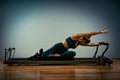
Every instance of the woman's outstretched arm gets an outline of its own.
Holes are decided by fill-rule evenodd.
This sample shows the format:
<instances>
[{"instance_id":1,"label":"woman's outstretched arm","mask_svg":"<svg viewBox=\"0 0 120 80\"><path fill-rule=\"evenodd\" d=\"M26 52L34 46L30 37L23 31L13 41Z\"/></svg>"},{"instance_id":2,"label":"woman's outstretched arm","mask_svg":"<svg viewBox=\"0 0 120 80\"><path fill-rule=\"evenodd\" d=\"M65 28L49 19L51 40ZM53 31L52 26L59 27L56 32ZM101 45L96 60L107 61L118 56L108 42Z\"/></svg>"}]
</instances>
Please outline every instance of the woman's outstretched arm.
<instances>
[{"instance_id":1,"label":"woman's outstretched arm","mask_svg":"<svg viewBox=\"0 0 120 80\"><path fill-rule=\"evenodd\" d=\"M108 33L110 31L108 29L105 29L95 32L84 33L80 33L72 35L71 37L76 40L77 40L81 37L85 36L89 36L90 37L94 35L103 34Z\"/></svg>"},{"instance_id":2,"label":"woman's outstretched arm","mask_svg":"<svg viewBox=\"0 0 120 80\"><path fill-rule=\"evenodd\" d=\"M88 44L81 44L81 46L88 46L93 47L101 45L98 43L90 43Z\"/></svg>"},{"instance_id":3,"label":"woman's outstretched arm","mask_svg":"<svg viewBox=\"0 0 120 80\"><path fill-rule=\"evenodd\" d=\"M109 43L103 42L98 42L100 43L95 43L83 44L79 44L82 46L88 46L92 47L102 45L109 45Z\"/></svg>"}]
</instances>

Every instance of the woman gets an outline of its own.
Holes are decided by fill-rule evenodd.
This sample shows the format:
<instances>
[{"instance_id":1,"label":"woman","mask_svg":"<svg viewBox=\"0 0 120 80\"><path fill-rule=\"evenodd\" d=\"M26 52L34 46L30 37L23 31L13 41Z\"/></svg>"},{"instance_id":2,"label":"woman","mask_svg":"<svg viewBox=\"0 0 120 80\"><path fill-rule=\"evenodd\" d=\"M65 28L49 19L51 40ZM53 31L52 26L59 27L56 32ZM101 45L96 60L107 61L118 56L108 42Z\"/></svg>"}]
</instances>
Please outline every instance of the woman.
<instances>
[{"instance_id":1,"label":"woman","mask_svg":"<svg viewBox=\"0 0 120 80\"><path fill-rule=\"evenodd\" d=\"M43 53L41 48L40 52L41 51L39 55L38 53L31 57L35 57L40 56L41 59L43 59L53 56L69 57L72 57L76 55L76 52L72 51L68 51L68 49L73 48L74 50L77 46L81 45L82 46L97 46L101 44L97 43L99 44L91 43L90 42L90 38L95 35L108 33L110 31L108 29L104 29L96 32L82 33L74 34L69 37L61 42L56 44L55 45L44 52Z\"/></svg>"}]
</instances>

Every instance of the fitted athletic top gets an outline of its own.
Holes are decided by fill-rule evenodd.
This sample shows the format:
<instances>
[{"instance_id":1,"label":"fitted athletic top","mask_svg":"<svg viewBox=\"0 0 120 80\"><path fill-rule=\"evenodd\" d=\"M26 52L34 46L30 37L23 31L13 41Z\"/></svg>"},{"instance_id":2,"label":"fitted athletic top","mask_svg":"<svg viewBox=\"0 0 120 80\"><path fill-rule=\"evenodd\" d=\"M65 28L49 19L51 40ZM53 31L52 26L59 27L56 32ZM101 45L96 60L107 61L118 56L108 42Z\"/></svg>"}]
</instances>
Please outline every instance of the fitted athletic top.
<instances>
[{"instance_id":1,"label":"fitted athletic top","mask_svg":"<svg viewBox=\"0 0 120 80\"><path fill-rule=\"evenodd\" d=\"M76 48L78 46L75 46L75 45L77 41L78 40L72 40L71 36L70 38L69 36L66 40L70 48Z\"/></svg>"}]
</instances>

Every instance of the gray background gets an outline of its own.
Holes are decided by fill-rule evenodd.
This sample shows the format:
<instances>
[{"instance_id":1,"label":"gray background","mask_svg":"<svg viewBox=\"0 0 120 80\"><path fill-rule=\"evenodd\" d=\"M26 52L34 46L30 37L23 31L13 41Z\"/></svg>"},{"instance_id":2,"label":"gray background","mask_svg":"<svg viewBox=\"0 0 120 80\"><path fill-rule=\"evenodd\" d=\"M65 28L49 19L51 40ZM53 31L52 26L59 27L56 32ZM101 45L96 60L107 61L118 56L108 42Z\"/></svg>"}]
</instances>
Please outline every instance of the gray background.
<instances>
[{"instance_id":1,"label":"gray background","mask_svg":"<svg viewBox=\"0 0 120 80\"><path fill-rule=\"evenodd\" d=\"M114 58L120 58L120 52L119 43L120 39L119 32L119 25L120 18L119 14L120 14L120 5L119 1L115 0L78 0L80 1L72 0L43 0L38 1L36 0L24 0L10 1L6 0L4 1L0 1L0 58L4 58L4 50L5 48L14 47L16 48L16 52L15 57L27 57L32 55L37 52L41 47L45 50L46 50L55 44L55 43L60 42L71 35L72 34L85 32L98 31L104 28L107 28L111 31L107 34L101 35L99 35L92 37L92 42L96 42L103 41L110 43L110 45L109 49L106 54L106 56ZM89 57L93 56L95 49L95 47L84 47L80 46L75 49L70 49L76 51L77 53L76 57ZM103 51L105 47L101 45L99 52L99 54Z\"/></svg>"}]
</instances>

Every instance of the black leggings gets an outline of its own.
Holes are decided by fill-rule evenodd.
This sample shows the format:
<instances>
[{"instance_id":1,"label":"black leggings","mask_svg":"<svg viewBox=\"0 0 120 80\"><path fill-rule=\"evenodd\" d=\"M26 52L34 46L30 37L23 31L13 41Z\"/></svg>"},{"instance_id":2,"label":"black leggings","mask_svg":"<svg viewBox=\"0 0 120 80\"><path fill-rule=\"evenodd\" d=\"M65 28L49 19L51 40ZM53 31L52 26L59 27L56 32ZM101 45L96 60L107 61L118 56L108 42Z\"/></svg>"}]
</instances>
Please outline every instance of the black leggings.
<instances>
[{"instance_id":1,"label":"black leggings","mask_svg":"<svg viewBox=\"0 0 120 80\"><path fill-rule=\"evenodd\" d=\"M42 59L46 58L51 54L55 54L56 53L60 54L61 57L71 57L76 55L76 52L72 51L68 51L67 48L66 50L62 43L58 43L56 44L52 47L46 51L42 53L41 57Z\"/></svg>"}]
</instances>

